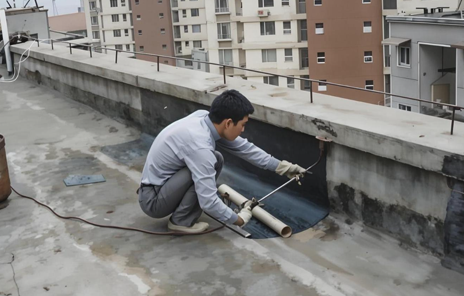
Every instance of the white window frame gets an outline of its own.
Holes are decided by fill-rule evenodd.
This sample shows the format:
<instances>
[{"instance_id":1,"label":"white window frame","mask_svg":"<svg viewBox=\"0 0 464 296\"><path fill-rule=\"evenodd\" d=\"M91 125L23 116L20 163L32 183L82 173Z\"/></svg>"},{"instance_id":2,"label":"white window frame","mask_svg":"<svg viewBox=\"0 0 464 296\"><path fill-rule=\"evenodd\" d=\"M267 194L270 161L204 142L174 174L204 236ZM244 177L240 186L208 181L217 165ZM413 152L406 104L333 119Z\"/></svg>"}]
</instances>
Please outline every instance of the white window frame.
<instances>
[{"instance_id":1,"label":"white window frame","mask_svg":"<svg viewBox=\"0 0 464 296\"><path fill-rule=\"evenodd\" d=\"M403 46L399 46L397 51L398 53L398 66L403 67L408 67L408 69L411 65L411 54L410 56L411 51L411 47ZM408 54L407 60L410 62L408 63L403 63L401 59L402 59L402 49L407 50L407 56Z\"/></svg>"},{"instance_id":2,"label":"white window frame","mask_svg":"<svg viewBox=\"0 0 464 296\"><path fill-rule=\"evenodd\" d=\"M259 8L268 7L274 7L274 0L258 0L258 6ZM271 3L273 4L269 5L269 1L273 2Z\"/></svg>"},{"instance_id":3,"label":"white window frame","mask_svg":"<svg viewBox=\"0 0 464 296\"><path fill-rule=\"evenodd\" d=\"M91 19L91 25L96 26L94 25L98 25L98 16L92 16ZM93 21L96 20L96 22Z\"/></svg>"},{"instance_id":4,"label":"white window frame","mask_svg":"<svg viewBox=\"0 0 464 296\"><path fill-rule=\"evenodd\" d=\"M159 13L159 18L162 19L164 18L164 13Z\"/></svg>"},{"instance_id":5,"label":"white window frame","mask_svg":"<svg viewBox=\"0 0 464 296\"><path fill-rule=\"evenodd\" d=\"M121 6L124 7L126 6L126 4L125 0L121 0Z\"/></svg>"},{"instance_id":6,"label":"white window frame","mask_svg":"<svg viewBox=\"0 0 464 296\"><path fill-rule=\"evenodd\" d=\"M372 22L370 21L364 21L363 24L363 33L372 33ZM370 23L370 25L367 25L366 27L366 23Z\"/></svg>"},{"instance_id":7,"label":"white window frame","mask_svg":"<svg viewBox=\"0 0 464 296\"><path fill-rule=\"evenodd\" d=\"M129 29L124 29L125 36L128 37L129 35Z\"/></svg>"},{"instance_id":8,"label":"white window frame","mask_svg":"<svg viewBox=\"0 0 464 296\"><path fill-rule=\"evenodd\" d=\"M144 52L144 46L139 46L139 50L140 52Z\"/></svg>"},{"instance_id":9,"label":"white window frame","mask_svg":"<svg viewBox=\"0 0 464 296\"><path fill-rule=\"evenodd\" d=\"M282 0L282 6L290 6L290 0Z\"/></svg>"},{"instance_id":10,"label":"white window frame","mask_svg":"<svg viewBox=\"0 0 464 296\"><path fill-rule=\"evenodd\" d=\"M284 21L283 24L283 34L286 35L290 35L291 33L291 21ZM289 28L285 28L285 24L289 24Z\"/></svg>"},{"instance_id":11,"label":"white window frame","mask_svg":"<svg viewBox=\"0 0 464 296\"><path fill-rule=\"evenodd\" d=\"M192 25L192 33L201 33L201 25ZM199 28L199 31L195 32L195 28Z\"/></svg>"},{"instance_id":12,"label":"white window frame","mask_svg":"<svg viewBox=\"0 0 464 296\"><path fill-rule=\"evenodd\" d=\"M218 53L219 55L219 60L220 64L228 65L231 66L233 65L233 50L231 49L219 49ZM226 53L230 53L230 61L226 61Z\"/></svg>"},{"instance_id":13,"label":"white window frame","mask_svg":"<svg viewBox=\"0 0 464 296\"><path fill-rule=\"evenodd\" d=\"M127 22L127 14L123 14L122 17L123 15L123 21L126 22Z\"/></svg>"},{"instance_id":14,"label":"white window frame","mask_svg":"<svg viewBox=\"0 0 464 296\"><path fill-rule=\"evenodd\" d=\"M126 44L126 51L130 51L130 44Z\"/></svg>"},{"instance_id":15,"label":"white window frame","mask_svg":"<svg viewBox=\"0 0 464 296\"><path fill-rule=\"evenodd\" d=\"M111 16L112 18L112 22L119 22L119 14L113 14Z\"/></svg>"},{"instance_id":16,"label":"white window frame","mask_svg":"<svg viewBox=\"0 0 464 296\"><path fill-rule=\"evenodd\" d=\"M92 35L93 39L100 39L100 32L98 31L92 31Z\"/></svg>"},{"instance_id":17,"label":"white window frame","mask_svg":"<svg viewBox=\"0 0 464 296\"><path fill-rule=\"evenodd\" d=\"M165 28L161 28L160 31L161 34L165 34L166 32Z\"/></svg>"},{"instance_id":18,"label":"white window frame","mask_svg":"<svg viewBox=\"0 0 464 296\"><path fill-rule=\"evenodd\" d=\"M284 49L284 61L287 62L293 62L293 49L291 48L286 48L288 49ZM288 56L288 51L290 51L290 53Z\"/></svg>"},{"instance_id":19,"label":"white window frame","mask_svg":"<svg viewBox=\"0 0 464 296\"><path fill-rule=\"evenodd\" d=\"M118 50L123 50L123 45L115 45L115 49Z\"/></svg>"},{"instance_id":20,"label":"white window frame","mask_svg":"<svg viewBox=\"0 0 464 296\"><path fill-rule=\"evenodd\" d=\"M275 25L275 21L268 21L264 22L260 22L260 32L261 36L271 36L276 34ZM273 26L273 34L268 34L272 31L270 30ZM268 26L271 26L269 29ZM264 30L264 35L263 33Z\"/></svg>"},{"instance_id":21,"label":"white window frame","mask_svg":"<svg viewBox=\"0 0 464 296\"><path fill-rule=\"evenodd\" d=\"M276 49L262 49L262 62L264 63L268 63L277 62L277 56ZM269 52L274 52L275 61L270 61L269 58Z\"/></svg>"},{"instance_id":22,"label":"white window frame","mask_svg":"<svg viewBox=\"0 0 464 296\"><path fill-rule=\"evenodd\" d=\"M138 30L138 35L142 35L143 34L142 30Z\"/></svg>"},{"instance_id":23,"label":"white window frame","mask_svg":"<svg viewBox=\"0 0 464 296\"><path fill-rule=\"evenodd\" d=\"M187 18L187 11L188 10L184 9L182 11L182 16L183 18Z\"/></svg>"},{"instance_id":24,"label":"white window frame","mask_svg":"<svg viewBox=\"0 0 464 296\"><path fill-rule=\"evenodd\" d=\"M201 40L197 40L197 41L193 41L193 48L202 48L202 41ZM199 43L200 46L195 46L198 45L198 41Z\"/></svg>"},{"instance_id":25,"label":"white window frame","mask_svg":"<svg viewBox=\"0 0 464 296\"><path fill-rule=\"evenodd\" d=\"M189 41L185 41L185 46L186 48L189 47L189 43L190 45Z\"/></svg>"},{"instance_id":26,"label":"white window frame","mask_svg":"<svg viewBox=\"0 0 464 296\"><path fill-rule=\"evenodd\" d=\"M374 80L366 80L365 83L365 89L368 90L374 90ZM372 81L372 84L368 84L368 81Z\"/></svg>"},{"instance_id":27,"label":"white window frame","mask_svg":"<svg viewBox=\"0 0 464 296\"><path fill-rule=\"evenodd\" d=\"M295 79L293 78L287 78L287 88L293 88L294 90L295 86Z\"/></svg>"},{"instance_id":28,"label":"white window frame","mask_svg":"<svg viewBox=\"0 0 464 296\"><path fill-rule=\"evenodd\" d=\"M362 4L371 4L371 0L362 0Z\"/></svg>"},{"instance_id":29,"label":"white window frame","mask_svg":"<svg viewBox=\"0 0 464 296\"><path fill-rule=\"evenodd\" d=\"M188 25L184 25L183 28L184 33L188 33L189 32L188 29Z\"/></svg>"},{"instance_id":30,"label":"white window frame","mask_svg":"<svg viewBox=\"0 0 464 296\"><path fill-rule=\"evenodd\" d=\"M316 23L315 26L315 34L320 35L320 34L324 34L324 23ZM318 25L322 25L322 28L318 28Z\"/></svg>"},{"instance_id":31,"label":"white window frame","mask_svg":"<svg viewBox=\"0 0 464 296\"><path fill-rule=\"evenodd\" d=\"M326 60L325 53L326 52L318 52L317 55L317 64L325 64L325 58ZM322 54L322 56L319 55Z\"/></svg>"},{"instance_id":32,"label":"white window frame","mask_svg":"<svg viewBox=\"0 0 464 296\"><path fill-rule=\"evenodd\" d=\"M141 15L137 15L136 19L139 20L141 20Z\"/></svg>"},{"instance_id":33,"label":"white window frame","mask_svg":"<svg viewBox=\"0 0 464 296\"><path fill-rule=\"evenodd\" d=\"M404 104L400 104L399 102L398 107L398 109L406 111L412 112L412 106L410 105Z\"/></svg>"},{"instance_id":34,"label":"white window frame","mask_svg":"<svg viewBox=\"0 0 464 296\"><path fill-rule=\"evenodd\" d=\"M199 13L199 9L198 8L195 8L191 9L191 17L199 17L200 16ZM195 15L193 15L193 11L197 11L198 13Z\"/></svg>"},{"instance_id":35,"label":"white window frame","mask_svg":"<svg viewBox=\"0 0 464 296\"><path fill-rule=\"evenodd\" d=\"M90 0L89 5L90 10L95 10L96 8L96 1L91 1Z\"/></svg>"},{"instance_id":36,"label":"white window frame","mask_svg":"<svg viewBox=\"0 0 464 296\"><path fill-rule=\"evenodd\" d=\"M193 67L193 62L190 60L184 60L184 63L185 67Z\"/></svg>"},{"instance_id":37,"label":"white window frame","mask_svg":"<svg viewBox=\"0 0 464 296\"><path fill-rule=\"evenodd\" d=\"M118 1L116 0L110 0L110 7L114 8L112 7L118 7Z\"/></svg>"},{"instance_id":38,"label":"white window frame","mask_svg":"<svg viewBox=\"0 0 464 296\"><path fill-rule=\"evenodd\" d=\"M322 6L322 0L314 0L314 6ZM321 3L316 3L316 1L320 2Z\"/></svg>"},{"instance_id":39,"label":"white window frame","mask_svg":"<svg viewBox=\"0 0 464 296\"><path fill-rule=\"evenodd\" d=\"M167 49L167 45L166 44L162 44L162 49L165 50Z\"/></svg>"},{"instance_id":40,"label":"white window frame","mask_svg":"<svg viewBox=\"0 0 464 296\"><path fill-rule=\"evenodd\" d=\"M277 86L279 86L279 77L277 76L264 76L263 79L263 83L266 84ZM272 84L271 81L271 79L276 79L277 83L276 84Z\"/></svg>"},{"instance_id":41,"label":"white window frame","mask_svg":"<svg viewBox=\"0 0 464 296\"><path fill-rule=\"evenodd\" d=\"M232 38L231 35L231 23L229 22L225 22L223 23L217 23L218 37L218 40L227 40Z\"/></svg>"},{"instance_id":42,"label":"white window frame","mask_svg":"<svg viewBox=\"0 0 464 296\"><path fill-rule=\"evenodd\" d=\"M121 30L119 29L117 30L113 30L113 37L121 37L122 35L121 34Z\"/></svg>"},{"instance_id":43,"label":"white window frame","mask_svg":"<svg viewBox=\"0 0 464 296\"><path fill-rule=\"evenodd\" d=\"M323 91L327 91L327 84L323 83L318 83L318 91L323 92ZM322 79L318 81L325 81L325 82L328 80Z\"/></svg>"},{"instance_id":44,"label":"white window frame","mask_svg":"<svg viewBox=\"0 0 464 296\"><path fill-rule=\"evenodd\" d=\"M364 51L364 63L373 63L373 55L372 51L368 51ZM370 55L366 55L366 53L370 53L369 52L372 54Z\"/></svg>"}]
</instances>

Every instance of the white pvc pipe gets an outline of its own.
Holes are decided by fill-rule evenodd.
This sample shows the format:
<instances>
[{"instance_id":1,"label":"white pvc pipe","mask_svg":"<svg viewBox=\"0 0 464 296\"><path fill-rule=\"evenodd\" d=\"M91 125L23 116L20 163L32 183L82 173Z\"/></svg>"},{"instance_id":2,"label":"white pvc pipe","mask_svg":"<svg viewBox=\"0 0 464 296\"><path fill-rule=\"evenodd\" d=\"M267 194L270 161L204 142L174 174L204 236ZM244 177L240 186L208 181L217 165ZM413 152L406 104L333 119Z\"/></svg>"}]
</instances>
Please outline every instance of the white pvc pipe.
<instances>
[{"instance_id":1,"label":"white pvc pipe","mask_svg":"<svg viewBox=\"0 0 464 296\"><path fill-rule=\"evenodd\" d=\"M4 9L0 9L0 22L2 30L3 40L6 45L4 48L6 61L7 67L7 69L10 74L13 73L13 67L11 57L10 49L10 45L8 42L8 44L6 43L10 40L9 35L5 10Z\"/></svg>"},{"instance_id":2,"label":"white pvc pipe","mask_svg":"<svg viewBox=\"0 0 464 296\"><path fill-rule=\"evenodd\" d=\"M292 235L292 229L287 225L282 222L276 218L260 207L256 206L252 211L253 216L276 232L282 237L287 238ZM240 194L227 185L223 184L218 188L218 192L223 196L225 196L231 201L238 206L249 200L245 197Z\"/></svg>"}]
</instances>

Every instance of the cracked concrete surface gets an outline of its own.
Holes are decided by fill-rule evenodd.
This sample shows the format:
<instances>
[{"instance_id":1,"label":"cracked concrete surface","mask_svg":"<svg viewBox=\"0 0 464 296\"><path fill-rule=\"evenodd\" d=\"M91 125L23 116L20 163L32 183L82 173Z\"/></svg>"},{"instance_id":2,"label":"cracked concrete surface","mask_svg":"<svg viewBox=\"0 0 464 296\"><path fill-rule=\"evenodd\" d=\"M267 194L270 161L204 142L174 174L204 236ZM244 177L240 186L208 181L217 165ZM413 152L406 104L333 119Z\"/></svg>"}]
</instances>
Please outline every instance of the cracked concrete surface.
<instances>
[{"instance_id":1,"label":"cracked concrete surface","mask_svg":"<svg viewBox=\"0 0 464 296\"><path fill-rule=\"evenodd\" d=\"M464 276L441 267L438 258L402 247L400 242L357 223L344 223L344 218L331 216L315 227L287 239L247 240L226 229L201 237L160 237L131 232L97 228L74 221L58 219L47 210L12 193L6 208L0 210L0 262L10 262L14 253L14 275L9 264L0 264L0 295L18 295L14 277L22 295L291 295L410 296L421 295L461 295L464 290ZM157 231L166 230L166 220L154 220L143 214L139 208L136 193L141 171L116 162L101 152L100 147L128 142L139 138L139 131L104 116L85 106L65 98L60 94L20 79L14 84L0 84L0 133L5 135L8 161L13 186L22 193L32 196L49 205L63 215L74 215L100 223L142 228ZM67 188L62 181L68 174L102 174L107 179L105 183Z\"/></svg>"}]
</instances>

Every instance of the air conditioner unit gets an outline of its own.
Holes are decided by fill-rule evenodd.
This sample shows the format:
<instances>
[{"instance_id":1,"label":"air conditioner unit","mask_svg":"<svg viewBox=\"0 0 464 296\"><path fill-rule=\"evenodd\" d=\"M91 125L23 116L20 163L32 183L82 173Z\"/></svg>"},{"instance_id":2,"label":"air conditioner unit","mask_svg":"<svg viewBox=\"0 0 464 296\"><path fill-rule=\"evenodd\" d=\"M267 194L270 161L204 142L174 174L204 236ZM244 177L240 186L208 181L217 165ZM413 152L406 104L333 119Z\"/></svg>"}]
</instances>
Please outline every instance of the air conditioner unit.
<instances>
[{"instance_id":1,"label":"air conditioner unit","mask_svg":"<svg viewBox=\"0 0 464 296\"><path fill-rule=\"evenodd\" d=\"M266 17L270 15L270 11L267 9L260 9L262 10L258 10L258 16L261 17Z\"/></svg>"}]
</instances>

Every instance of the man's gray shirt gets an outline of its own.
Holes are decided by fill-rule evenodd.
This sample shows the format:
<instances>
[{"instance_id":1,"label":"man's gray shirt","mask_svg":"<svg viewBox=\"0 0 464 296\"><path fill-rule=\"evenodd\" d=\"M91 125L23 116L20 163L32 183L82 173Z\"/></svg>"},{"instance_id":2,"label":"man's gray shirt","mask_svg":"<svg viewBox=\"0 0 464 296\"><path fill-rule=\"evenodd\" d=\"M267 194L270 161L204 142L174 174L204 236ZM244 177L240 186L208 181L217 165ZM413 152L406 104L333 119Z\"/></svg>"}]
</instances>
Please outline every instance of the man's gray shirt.
<instances>
[{"instance_id":1,"label":"man's gray shirt","mask_svg":"<svg viewBox=\"0 0 464 296\"><path fill-rule=\"evenodd\" d=\"M238 216L218 198L215 176L216 172L214 167L217 160L214 154L216 145L260 168L275 171L279 163L277 159L240 136L234 142L222 139L208 116L209 112L204 110L199 110L182 119L178 120L167 127L157 136L149 151L142 175L142 183L161 186L180 169L188 167L191 172L200 206L205 212L226 223L236 223Z\"/></svg>"}]
</instances>

